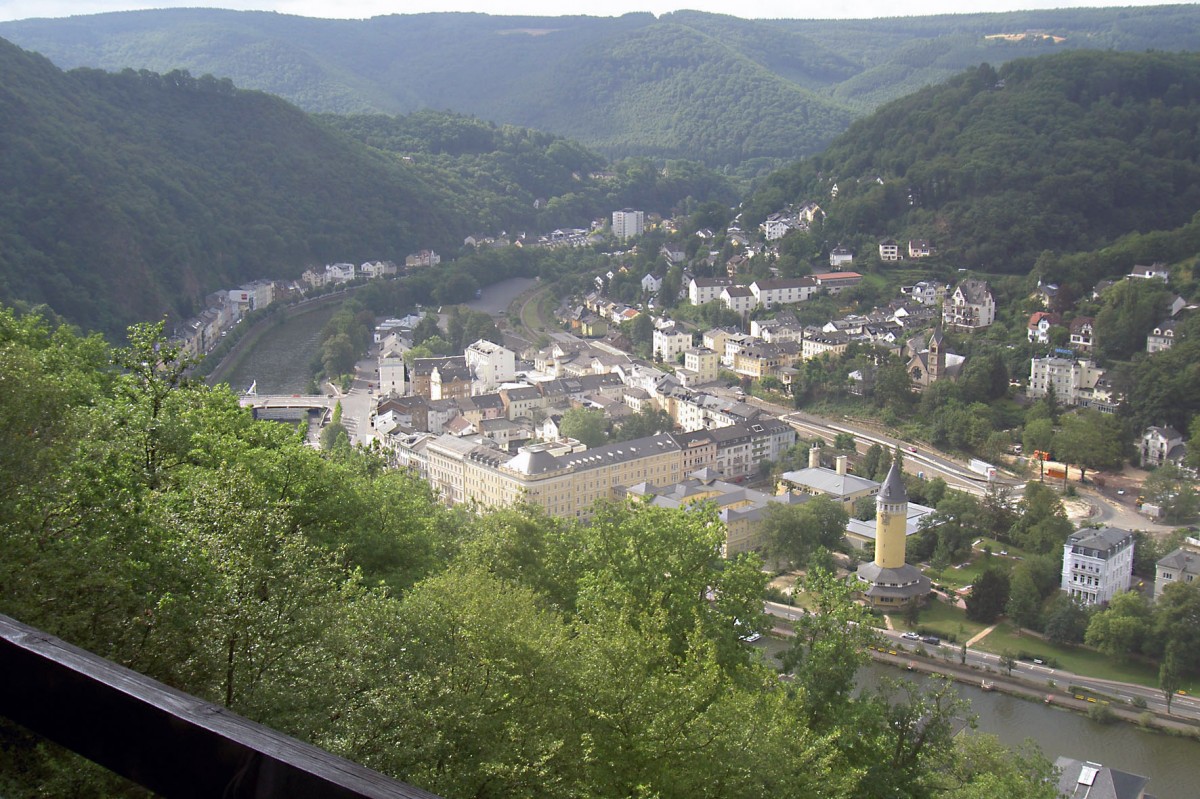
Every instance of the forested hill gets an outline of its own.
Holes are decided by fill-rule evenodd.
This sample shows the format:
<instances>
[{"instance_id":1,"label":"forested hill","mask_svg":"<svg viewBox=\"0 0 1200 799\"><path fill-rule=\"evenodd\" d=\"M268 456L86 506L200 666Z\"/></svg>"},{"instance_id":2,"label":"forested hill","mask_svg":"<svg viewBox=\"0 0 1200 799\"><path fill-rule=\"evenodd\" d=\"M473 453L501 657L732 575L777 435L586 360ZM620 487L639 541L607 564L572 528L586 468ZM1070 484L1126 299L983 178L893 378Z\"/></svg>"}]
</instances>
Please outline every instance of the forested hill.
<instances>
[{"instance_id":1,"label":"forested hill","mask_svg":"<svg viewBox=\"0 0 1200 799\"><path fill-rule=\"evenodd\" d=\"M109 74L87 69L64 74L48 61L0 40L0 277L0 298L48 304L54 311L87 328L114 331L137 319L160 318L164 313L186 315L207 291L255 278L297 276L306 264L371 257L401 257L413 248L444 243L427 238L436 230L445 238L455 229L448 204L396 159L374 151L326 128L286 102L261 93L237 91L228 81L174 74Z\"/></svg>"},{"instance_id":2,"label":"forested hill","mask_svg":"<svg viewBox=\"0 0 1200 799\"><path fill-rule=\"evenodd\" d=\"M726 179L694 164L675 162L662 171L638 160L612 164L580 145L549 134L429 110L404 117L356 116L315 119L277 97L236 89L228 79L127 71L115 75L88 68L65 73L46 60L0 39L0 301L42 303L73 323L113 335L138 320L189 316L209 292L259 278L296 278L306 267L338 261L398 260L423 247L456 253L466 234L585 225L592 219L628 204L668 211L687 198L731 204L736 199Z\"/></svg>"},{"instance_id":3,"label":"forested hill","mask_svg":"<svg viewBox=\"0 0 1200 799\"><path fill-rule=\"evenodd\" d=\"M856 243L860 251L871 252L880 238L927 239L954 265L994 272L1029 273L1042 255L1097 251L1130 234L1181 229L1200 207L1200 55L1083 51L1011 62L997 69L985 65L886 106L853 126L822 154L773 174L747 204L746 223L752 223L788 202L817 199L829 215L822 237Z\"/></svg>"},{"instance_id":4,"label":"forested hill","mask_svg":"<svg viewBox=\"0 0 1200 799\"><path fill-rule=\"evenodd\" d=\"M1082 9L871 20L748 20L690 11L655 16L645 13L618 17L509 17L457 13L383 16L367 20L322 20L268 13L191 9L158 10L0 24L0 34L67 67L176 69L231 78L240 86L262 89L286 98L308 110L341 113L402 113L424 108L442 109L569 136L609 156L685 157L753 172L767 159L784 161L820 150L855 118L882 104L985 61L996 65L1014 58L1080 48L1128 50L1200 50L1200 7L1188 5L1129 9Z\"/></svg>"}]
</instances>

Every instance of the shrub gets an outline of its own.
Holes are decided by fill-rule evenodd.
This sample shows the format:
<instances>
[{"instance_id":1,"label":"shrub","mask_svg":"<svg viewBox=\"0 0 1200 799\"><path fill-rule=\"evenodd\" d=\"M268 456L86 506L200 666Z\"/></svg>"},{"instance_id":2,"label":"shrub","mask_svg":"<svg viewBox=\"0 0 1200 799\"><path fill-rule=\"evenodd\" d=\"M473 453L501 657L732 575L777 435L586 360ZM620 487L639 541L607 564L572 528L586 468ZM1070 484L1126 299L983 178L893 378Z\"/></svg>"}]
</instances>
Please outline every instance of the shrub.
<instances>
[{"instance_id":1,"label":"shrub","mask_svg":"<svg viewBox=\"0 0 1200 799\"><path fill-rule=\"evenodd\" d=\"M1097 703L1090 706L1088 710L1088 717L1093 720L1103 724L1109 724L1114 722L1118 719L1107 703Z\"/></svg>"}]
</instances>

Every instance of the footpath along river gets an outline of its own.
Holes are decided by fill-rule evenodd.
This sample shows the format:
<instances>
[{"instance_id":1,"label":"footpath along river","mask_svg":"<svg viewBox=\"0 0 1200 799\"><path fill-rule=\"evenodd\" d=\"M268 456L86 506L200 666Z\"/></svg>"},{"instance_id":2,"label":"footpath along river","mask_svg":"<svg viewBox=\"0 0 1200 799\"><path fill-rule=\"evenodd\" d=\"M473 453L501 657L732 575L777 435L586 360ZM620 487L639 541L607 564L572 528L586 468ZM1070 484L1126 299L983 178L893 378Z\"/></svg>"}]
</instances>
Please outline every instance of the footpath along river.
<instances>
[{"instance_id":1,"label":"footpath along river","mask_svg":"<svg viewBox=\"0 0 1200 799\"><path fill-rule=\"evenodd\" d=\"M955 687L960 696L969 701L980 731L994 735L1007 746L1014 747L1031 738L1052 762L1060 756L1090 761L1151 778L1147 791L1161 799L1196 799L1200 779L1200 741L1144 731L1129 723L1101 724L1081 714L958 683ZM919 674L871 662L859 672L859 684L868 691L885 678L922 681L929 679ZM775 666L774 654L783 650L791 642L765 635L757 645Z\"/></svg>"}]
</instances>

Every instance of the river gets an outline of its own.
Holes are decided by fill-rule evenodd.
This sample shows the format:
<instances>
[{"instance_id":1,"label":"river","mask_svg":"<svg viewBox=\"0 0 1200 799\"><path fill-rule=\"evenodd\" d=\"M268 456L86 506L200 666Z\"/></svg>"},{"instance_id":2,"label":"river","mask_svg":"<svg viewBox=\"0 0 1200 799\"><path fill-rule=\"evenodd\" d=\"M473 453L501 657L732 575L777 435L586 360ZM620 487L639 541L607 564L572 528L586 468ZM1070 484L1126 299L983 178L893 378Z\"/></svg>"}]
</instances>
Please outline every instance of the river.
<instances>
[{"instance_id":1,"label":"river","mask_svg":"<svg viewBox=\"0 0 1200 799\"><path fill-rule=\"evenodd\" d=\"M243 391L256 382L258 394L270 395L291 394L308 394L313 373L313 360L316 354L321 331L339 307L338 303L316 305L309 311L298 314L267 330L244 352L225 377L225 381L236 391Z\"/></svg>"},{"instance_id":2,"label":"river","mask_svg":"<svg viewBox=\"0 0 1200 799\"><path fill-rule=\"evenodd\" d=\"M956 684L959 695L970 702L979 731L995 735L1005 745L1015 747L1028 739L1034 741L1052 762L1060 756L1089 761L1151 778L1146 790L1161 799L1194 799L1197 795L1198 760L1200 756L1200 743L1192 740L1148 732L1128 723L1100 724L1081 714L962 684ZM929 678L872 662L860 671L859 682L865 687L873 686L884 678L925 681ZM758 644L767 653L780 652L788 643L768 636Z\"/></svg>"}]
</instances>

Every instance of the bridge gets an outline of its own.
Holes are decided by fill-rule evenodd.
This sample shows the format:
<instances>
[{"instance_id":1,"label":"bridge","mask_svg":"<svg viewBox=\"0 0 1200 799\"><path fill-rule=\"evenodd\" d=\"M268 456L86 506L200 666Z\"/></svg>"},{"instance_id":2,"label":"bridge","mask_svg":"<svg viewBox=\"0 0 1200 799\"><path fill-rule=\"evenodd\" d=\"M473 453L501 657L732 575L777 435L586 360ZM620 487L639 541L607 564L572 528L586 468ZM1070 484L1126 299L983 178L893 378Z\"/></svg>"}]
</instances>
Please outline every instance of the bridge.
<instances>
[{"instance_id":1,"label":"bridge","mask_svg":"<svg viewBox=\"0 0 1200 799\"><path fill-rule=\"evenodd\" d=\"M240 404L244 407L251 407L259 409L280 409L313 410L322 409L332 411L337 403L339 398L322 395L268 395L246 394L240 397Z\"/></svg>"}]
</instances>

